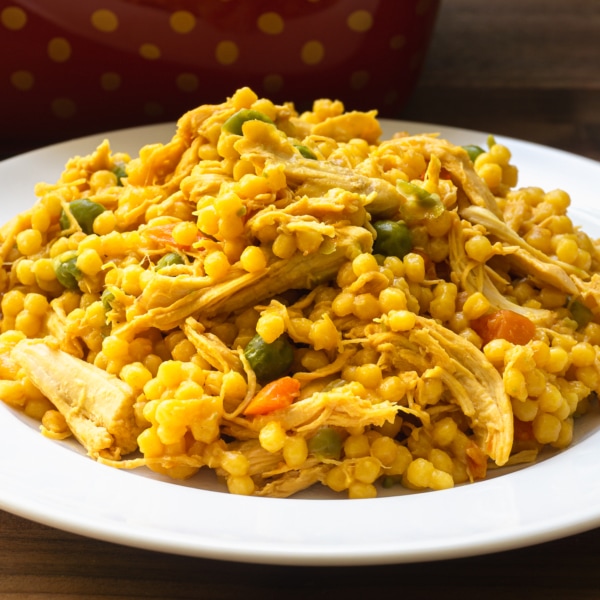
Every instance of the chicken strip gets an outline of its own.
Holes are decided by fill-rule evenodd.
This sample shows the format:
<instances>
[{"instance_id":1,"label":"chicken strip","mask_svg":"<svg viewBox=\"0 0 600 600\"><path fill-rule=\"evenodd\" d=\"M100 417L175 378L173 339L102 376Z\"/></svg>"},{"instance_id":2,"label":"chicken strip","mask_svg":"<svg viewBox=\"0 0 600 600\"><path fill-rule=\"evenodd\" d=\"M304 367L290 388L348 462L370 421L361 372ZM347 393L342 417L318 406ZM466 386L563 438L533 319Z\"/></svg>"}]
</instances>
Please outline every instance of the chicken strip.
<instances>
[{"instance_id":1,"label":"chicken strip","mask_svg":"<svg viewBox=\"0 0 600 600\"><path fill-rule=\"evenodd\" d=\"M136 422L134 411L136 394L128 384L98 368L55 347L51 341L25 339L18 343L12 351L12 356L33 383L55 406L63 415L73 434L93 458L102 457L116 459L137 449L137 437L142 429Z\"/></svg>"}]
</instances>

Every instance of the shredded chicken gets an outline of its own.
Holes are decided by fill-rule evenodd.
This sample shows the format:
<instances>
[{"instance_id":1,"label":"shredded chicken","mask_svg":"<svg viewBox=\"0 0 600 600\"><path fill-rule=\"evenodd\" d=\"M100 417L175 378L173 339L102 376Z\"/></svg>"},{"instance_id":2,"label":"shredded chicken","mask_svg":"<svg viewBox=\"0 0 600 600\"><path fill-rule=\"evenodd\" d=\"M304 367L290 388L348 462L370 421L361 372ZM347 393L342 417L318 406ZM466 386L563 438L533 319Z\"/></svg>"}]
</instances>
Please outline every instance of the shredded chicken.
<instances>
[{"instance_id":1,"label":"shredded chicken","mask_svg":"<svg viewBox=\"0 0 600 600\"><path fill-rule=\"evenodd\" d=\"M134 413L135 393L125 382L88 363L54 347L52 340L23 340L12 350L12 357L21 367L29 378L52 402L65 418L73 434L92 457L119 458L137 449L137 437L143 428L137 425Z\"/></svg>"},{"instance_id":2,"label":"shredded chicken","mask_svg":"<svg viewBox=\"0 0 600 600\"><path fill-rule=\"evenodd\" d=\"M488 177L473 153L433 134L398 134L383 142L375 112L345 112L340 101L318 100L312 110L299 115L291 104L277 105L244 87L222 104L200 106L182 116L170 141L143 147L136 158L112 152L107 141L88 156L72 158L58 182L36 186L39 202L0 228L0 249L6 276L1 278L0 391L15 406L47 410L70 430L91 457L115 468L147 467L174 480L192 477L202 468L212 469L232 493L284 498L319 483L352 498L375 496L380 483L416 489L443 489L485 477L488 468L534 460L542 450L565 448L571 441L575 414L583 413L600 390L598 327L600 323L600 246L571 223L565 212L569 199L533 188L520 192L508 149L489 140Z\"/></svg>"}]
</instances>

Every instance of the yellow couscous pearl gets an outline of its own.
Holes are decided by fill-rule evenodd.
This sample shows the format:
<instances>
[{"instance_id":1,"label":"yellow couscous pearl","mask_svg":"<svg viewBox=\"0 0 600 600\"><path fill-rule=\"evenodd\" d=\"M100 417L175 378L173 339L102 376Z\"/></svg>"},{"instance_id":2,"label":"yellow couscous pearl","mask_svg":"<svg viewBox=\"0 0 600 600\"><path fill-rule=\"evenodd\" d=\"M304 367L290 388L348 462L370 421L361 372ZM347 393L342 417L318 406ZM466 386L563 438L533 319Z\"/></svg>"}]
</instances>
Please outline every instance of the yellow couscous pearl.
<instances>
[{"instance_id":1,"label":"yellow couscous pearl","mask_svg":"<svg viewBox=\"0 0 600 600\"><path fill-rule=\"evenodd\" d=\"M340 466L335 466L329 471L327 473L325 480L326 485L335 492L340 492L346 490L352 484L352 479L346 470Z\"/></svg>"},{"instance_id":2,"label":"yellow couscous pearl","mask_svg":"<svg viewBox=\"0 0 600 600\"><path fill-rule=\"evenodd\" d=\"M551 384L547 384L544 391L538 397L539 408L545 412L553 412L559 409L563 400L562 395L558 388Z\"/></svg>"},{"instance_id":3,"label":"yellow couscous pearl","mask_svg":"<svg viewBox=\"0 0 600 600\"><path fill-rule=\"evenodd\" d=\"M438 403L444 391L444 384L437 376L424 376L422 380L422 386L420 396L420 402L424 405L432 405Z\"/></svg>"},{"instance_id":4,"label":"yellow couscous pearl","mask_svg":"<svg viewBox=\"0 0 600 600\"><path fill-rule=\"evenodd\" d=\"M541 370L537 368L533 368L524 374L528 393L528 395L533 397L537 397L545 390L546 386L546 378L545 374Z\"/></svg>"},{"instance_id":5,"label":"yellow couscous pearl","mask_svg":"<svg viewBox=\"0 0 600 600\"><path fill-rule=\"evenodd\" d=\"M371 455L375 458L385 467L391 466L395 461L398 454L398 444L391 438L387 436L383 436L374 440L371 444L370 449Z\"/></svg>"},{"instance_id":6,"label":"yellow couscous pearl","mask_svg":"<svg viewBox=\"0 0 600 600\"><path fill-rule=\"evenodd\" d=\"M363 294L358 294L354 300L354 307L353 311L355 316L364 321L371 321L381 314L381 307L377 298L372 293L367 293Z\"/></svg>"},{"instance_id":7,"label":"yellow couscous pearl","mask_svg":"<svg viewBox=\"0 0 600 600\"><path fill-rule=\"evenodd\" d=\"M398 288L388 287L380 292L378 300L382 311L387 313L393 310L405 310L407 307L407 301L405 292Z\"/></svg>"},{"instance_id":8,"label":"yellow couscous pearl","mask_svg":"<svg viewBox=\"0 0 600 600\"><path fill-rule=\"evenodd\" d=\"M234 371L230 371L223 375L222 382L221 392L224 398L241 401L244 398L247 391L247 383L244 377L241 373Z\"/></svg>"},{"instance_id":9,"label":"yellow couscous pearl","mask_svg":"<svg viewBox=\"0 0 600 600\"><path fill-rule=\"evenodd\" d=\"M231 476L227 478L227 487L229 492L233 494L239 495L243 495L248 496L253 494L255 490L255 484L252 478L248 475L244 475L240 476Z\"/></svg>"},{"instance_id":10,"label":"yellow couscous pearl","mask_svg":"<svg viewBox=\"0 0 600 600\"><path fill-rule=\"evenodd\" d=\"M19 232L16 237L16 243L18 251L22 254L26 256L32 255L37 253L41 250L43 238L41 231L34 229L26 229L26 230Z\"/></svg>"},{"instance_id":11,"label":"yellow couscous pearl","mask_svg":"<svg viewBox=\"0 0 600 600\"><path fill-rule=\"evenodd\" d=\"M225 452L221 459L221 467L231 475L238 477L243 476L248 474L249 466L248 458L240 452Z\"/></svg>"},{"instance_id":12,"label":"yellow couscous pearl","mask_svg":"<svg viewBox=\"0 0 600 600\"><path fill-rule=\"evenodd\" d=\"M133 388L141 391L147 383L152 379L152 373L140 362L133 363L127 364L120 370L119 377Z\"/></svg>"},{"instance_id":13,"label":"yellow couscous pearl","mask_svg":"<svg viewBox=\"0 0 600 600\"><path fill-rule=\"evenodd\" d=\"M584 367L593 365L596 358L596 353L592 344L585 342L579 342L571 350L571 362L576 367Z\"/></svg>"},{"instance_id":14,"label":"yellow couscous pearl","mask_svg":"<svg viewBox=\"0 0 600 600\"><path fill-rule=\"evenodd\" d=\"M21 259L16 263L15 267L17 278L22 285L35 285L36 279L33 269L34 261L29 259Z\"/></svg>"},{"instance_id":15,"label":"yellow couscous pearl","mask_svg":"<svg viewBox=\"0 0 600 600\"><path fill-rule=\"evenodd\" d=\"M401 277L405 274L404 262L399 258L394 256L392 257L386 257L384 260L384 267L389 268L392 272L395 277Z\"/></svg>"},{"instance_id":16,"label":"yellow couscous pearl","mask_svg":"<svg viewBox=\"0 0 600 600\"><path fill-rule=\"evenodd\" d=\"M92 249L86 249L78 255L76 264L80 271L86 275L93 277L101 271L103 263L101 258L96 250Z\"/></svg>"},{"instance_id":17,"label":"yellow couscous pearl","mask_svg":"<svg viewBox=\"0 0 600 600\"><path fill-rule=\"evenodd\" d=\"M440 469L434 468L434 469L431 475L429 486L431 489L436 490L451 489L454 485L454 480L451 473L445 471Z\"/></svg>"},{"instance_id":18,"label":"yellow couscous pearl","mask_svg":"<svg viewBox=\"0 0 600 600\"><path fill-rule=\"evenodd\" d=\"M490 309L490 301L480 292L475 292L468 297L463 306L463 312L466 318L470 320L476 319L484 315Z\"/></svg>"},{"instance_id":19,"label":"yellow couscous pearl","mask_svg":"<svg viewBox=\"0 0 600 600\"><path fill-rule=\"evenodd\" d=\"M503 374L503 380L505 389L508 394L518 399L523 400L527 398L528 393L524 374L519 370L513 367L508 367Z\"/></svg>"},{"instance_id":20,"label":"yellow couscous pearl","mask_svg":"<svg viewBox=\"0 0 600 600\"><path fill-rule=\"evenodd\" d=\"M336 316L343 317L352 314L354 306L355 296L352 292L342 292L336 296L332 303L332 309Z\"/></svg>"},{"instance_id":21,"label":"yellow couscous pearl","mask_svg":"<svg viewBox=\"0 0 600 600\"><path fill-rule=\"evenodd\" d=\"M355 380L362 384L365 388L374 389L380 385L383 379L381 370L379 366L375 364L365 364L357 366L355 373Z\"/></svg>"},{"instance_id":22,"label":"yellow couscous pearl","mask_svg":"<svg viewBox=\"0 0 600 600\"><path fill-rule=\"evenodd\" d=\"M256 331L264 341L268 344L272 343L284 333L285 329L285 323L283 318L281 315L267 312L260 316L256 325Z\"/></svg>"},{"instance_id":23,"label":"yellow couscous pearl","mask_svg":"<svg viewBox=\"0 0 600 600\"><path fill-rule=\"evenodd\" d=\"M444 447L449 446L455 438L458 432L458 425L451 417L446 417L435 423L432 432L432 438L437 445Z\"/></svg>"},{"instance_id":24,"label":"yellow couscous pearl","mask_svg":"<svg viewBox=\"0 0 600 600\"><path fill-rule=\"evenodd\" d=\"M299 468L306 460L308 456L308 449L306 441L302 436L290 436L286 438L283 448L283 456L287 465L292 468Z\"/></svg>"},{"instance_id":25,"label":"yellow couscous pearl","mask_svg":"<svg viewBox=\"0 0 600 600\"><path fill-rule=\"evenodd\" d=\"M379 461L373 457L369 456L367 457L361 457L356 461L354 469L354 476L356 480L366 484L373 483L378 478L381 472L381 467Z\"/></svg>"},{"instance_id":26,"label":"yellow couscous pearl","mask_svg":"<svg viewBox=\"0 0 600 600\"><path fill-rule=\"evenodd\" d=\"M511 153L509 149L505 146L501 144L495 144L490 148L489 152L491 156L499 165L504 166L508 164L511 158Z\"/></svg>"},{"instance_id":27,"label":"yellow couscous pearl","mask_svg":"<svg viewBox=\"0 0 600 600\"><path fill-rule=\"evenodd\" d=\"M49 304L48 299L41 294L37 293L28 293L25 297L23 303L23 308L28 311L32 314L37 316L41 316L45 315L48 310Z\"/></svg>"},{"instance_id":28,"label":"yellow couscous pearl","mask_svg":"<svg viewBox=\"0 0 600 600\"><path fill-rule=\"evenodd\" d=\"M434 465L429 460L422 458L417 458L411 462L406 471L406 480L412 485L418 488L425 488L429 486L434 469Z\"/></svg>"},{"instance_id":29,"label":"yellow couscous pearl","mask_svg":"<svg viewBox=\"0 0 600 600\"><path fill-rule=\"evenodd\" d=\"M386 473L393 475L403 475L408 467L411 463L413 459L411 452L404 446L398 445L397 450L397 454L394 460L390 466L386 469Z\"/></svg>"},{"instance_id":30,"label":"yellow couscous pearl","mask_svg":"<svg viewBox=\"0 0 600 600\"><path fill-rule=\"evenodd\" d=\"M42 258L35 261L32 266L32 271L35 276L36 280L40 281L51 282L56 280L56 272L54 268L52 259L48 258Z\"/></svg>"},{"instance_id":31,"label":"yellow couscous pearl","mask_svg":"<svg viewBox=\"0 0 600 600\"><path fill-rule=\"evenodd\" d=\"M357 256L352 262L352 269L354 273L357 277L364 274L379 270L379 266L376 259L372 254L368 253L362 253Z\"/></svg>"},{"instance_id":32,"label":"yellow couscous pearl","mask_svg":"<svg viewBox=\"0 0 600 600\"><path fill-rule=\"evenodd\" d=\"M370 445L368 437L363 434L358 435L350 435L344 442L344 453L347 458L358 458L370 455Z\"/></svg>"},{"instance_id":33,"label":"yellow couscous pearl","mask_svg":"<svg viewBox=\"0 0 600 600\"><path fill-rule=\"evenodd\" d=\"M95 219L93 223L93 229L94 233L100 236L106 235L114 231L116 227L117 223L117 218L112 210L106 210L98 215Z\"/></svg>"},{"instance_id":34,"label":"yellow couscous pearl","mask_svg":"<svg viewBox=\"0 0 600 600\"><path fill-rule=\"evenodd\" d=\"M219 280L225 277L230 268L230 264L226 255L220 251L215 251L210 253L205 257L204 264L204 268L207 275L212 279Z\"/></svg>"},{"instance_id":35,"label":"yellow couscous pearl","mask_svg":"<svg viewBox=\"0 0 600 600\"><path fill-rule=\"evenodd\" d=\"M573 420L574 419L570 418L561 422L561 427L558 438L551 444L558 448L565 448L570 445L573 439Z\"/></svg>"},{"instance_id":36,"label":"yellow couscous pearl","mask_svg":"<svg viewBox=\"0 0 600 600\"><path fill-rule=\"evenodd\" d=\"M42 325L42 320L40 316L32 314L29 310L24 309L15 317L15 329L24 333L28 337L35 337Z\"/></svg>"},{"instance_id":37,"label":"yellow couscous pearl","mask_svg":"<svg viewBox=\"0 0 600 600\"><path fill-rule=\"evenodd\" d=\"M568 193L560 189L556 189L548 192L544 196L544 200L552 205L557 211L562 212L567 210L571 203L571 199Z\"/></svg>"},{"instance_id":38,"label":"yellow couscous pearl","mask_svg":"<svg viewBox=\"0 0 600 600\"><path fill-rule=\"evenodd\" d=\"M37 230L41 232L46 232L50 226L52 217L48 210L43 206L39 206L32 210L31 217L31 224L32 228Z\"/></svg>"},{"instance_id":39,"label":"yellow couscous pearl","mask_svg":"<svg viewBox=\"0 0 600 600\"><path fill-rule=\"evenodd\" d=\"M472 237L465 242L465 250L469 258L481 263L487 262L494 254L494 251L491 243L486 236L478 234Z\"/></svg>"},{"instance_id":40,"label":"yellow couscous pearl","mask_svg":"<svg viewBox=\"0 0 600 600\"><path fill-rule=\"evenodd\" d=\"M5 316L15 316L24 309L25 295L21 291L12 289L6 292L2 298L1 304L2 312Z\"/></svg>"},{"instance_id":41,"label":"yellow couscous pearl","mask_svg":"<svg viewBox=\"0 0 600 600\"><path fill-rule=\"evenodd\" d=\"M410 252L404 257L403 261L405 272L405 276L410 282L419 283L423 282L425 278L425 265L423 257L419 254Z\"/></svg>"},{"instance_id":42,"label":"yellow couscous pearl","mask_svg":"<svg viewBox=\"0 0 600 600\"><path fill-rule=\"evenodd\" d=\"M214 206L210 205L200 209L197 214L197 226L199 230L208 235L215 236L219 230L219 217Z\"/></svg>"},{"instance_id":43,"label":"yellow couscous pearl","mask_svg":"<svg viewBox=\"0 0 600 600\"><path fill-rule=\"evenodd\" d=\"M341 335L332 320L326 314L324 317L313 323L310 329L309 336L315 350L332 350L336 348L341 339Z\"/></svg>"},{"instance_id":44,"label":"yellow couscous pearl","mask_svg":"<svg viewBox=\"0 0 600 600\"><path fill-rule=\"evenodd\" d=\"M198 240L198 229L197 224L187 221L176 224L172 231L172 235L175 243L183 247L191 246Z\"/></svg>"},{"instance_id":45,"label":"yellow couscous pearl","mask_svg":"<svg viewBox=\"0 0 600 600\"><path fill-rule=\"evenodd\" d=\"M297 249L305 255L316 252L323 242L323 235L317 231L304 231L302 230L297 232L295 237L296 241Z\"/></svg>"},{"instance_id":46,"label":"yellow couscous pearl","mask_svg":"<svg viewBox=\"0 0 600 600\"><path fill-rule=\"evenodd\" d=\"M576 370L576 378L589 388L593 390L598 389L600 378L598 371L595 367L590 365L591 366L578 367Z\"/></svg>"},{"instance_id":47,"label":"yellow couscous pearl","mask_svg":"<svg viewBox=\"0 0 600 600\"><path fill-rule=\"evenodd\" d=\"M513 413L516 418L524 422L530 422L537 416L539 408L538 401L529 398L523 401L519 400L513 400L512 403Z\"/></svg>"},{"instance_id":48,"label":"yellow couscous pearl","mask_svg":"<svg viewBox=\"0 0 600 600\"><path fill-rule=\"evenodd\" d=\"M285 234L279 234L275 239L272 246L273 254L279 258L283 259L287 259L293 256L297 249L295 237Z\"/></svg>"},{"instance_id":49,"label":"yellow couscous pearl","mask_svg":"<svg viewBox=\"0 0 600 600\"><path fill-rule=\"evenodd\" d=\"M377 495L377 490L375 486L370 483L366 483L359 481L355 481L350 484L348 491L348 498L353 499L364 499L375 498Z\"/></svg>"},{"instance_id":50,"label":"yellow couscous pearl","mask_svg":"<svg viewBox=\"0 0 600 600\"><path fill-rule=\"evenodd\" d=\"M140 276L146 271L139 265L133 264L125 267L121 272L120 287L124 293L134 296L138 296L142 290L140 283Z\"/></svg>"},{"instance_id":51,"label":"yellow couscous pearl","mask_svg":"<svg viewBox=\"0 0 600 600\"><path fill-rule=\"evenodd\" d=\"M538 340L533 340L530 345L530 346L533 351L533 356L535 363L538 368L543 369L547 363L550 357L550 347L545 342Z\"/></svg>"},{"instance_id":52,"label":"yellow couscous pearl","mask_svg":"<svg viewBox=\"0 0 600 600\"><path fill-rule=\"evenodd\" d=\"M307 350L301 357L301 363L304 368L309 371L315 371L321 368L325 367L329 364L329 360L325 351Z\"/></svg>"},{"instance_id":53,"label":"yellow couscous pearl","mask_svg":"<svg viewBox=\"0 0 600 600\"><path fill-rule=\"evenodd\" d=\"M256 246L248 246L243 251L240 257L240 262L245 271L252 273L259 272L265 268L267 264L267 259L262 249Z\"/></svg>"},{"instance_id":54,"label":"yellow couscous pearl","mask_svg":"<svg viewBox=\"0 0 600 600\"><path fill-rule=\"evenodd\" d=\"M558 240L556 247L556 255L559 260L572 264L576 262L579 252L579 247L575 239L562 237L562 238Z\"/></svg>"},{"instance_id":55,"label":"yellow couscous pearl","mask_svg":"<svg viewBox=\"0 0 600 600\"><path fill-rule=\"evenodd\" d=\"M49 431L53 433L63 433L68 431L68 427L64 416L58 410L50 409L51 410L46 410L42 417L41 421L43 426Z\"/></svg>"},{"instance_id":56,"label":"yellow couscous pearl","mask_svg":"<svg viewBox=\"0 0 600 600\"><path fill-rule=\"evenodd\" d=\"M564 348L560 347L551 347L549 350L549 356L547 361L545 365L546 370L552 373L556 373L560 372L568 366L569 362L569 354Z\"/></svg>"},{"instance_id":57,"label":"yellow couscous pearl","mask_svg":"<svg viewBox=\"0 0 600 600\"><path fill-rule=\"evenodd\" d=\"M494 189L498 187L502 182L502 169L500 165L492 163L488 163L480 166L481 167L476 167L477 173L485 182L490 189Z\"/></svg>"},{"instance_id":58,"label":"yellow couscous pearl","mask_svg":"<svg viewBox=\"0 0 600 600\"><path fill-rule=\"evenodd\" d=\"M123 359L127 357L129 353L129 345L127 341L121 338L112 335L105 337L102 346L102 351L107 358L112 359Z\"/></svg>"},{"instance_id":59,"label":"yellow couscous pearl","mask_svg":"<svg viewBox=\"0 0 600 600\"><path fill-rule=\"evenodd\" d=\"M259 442L262 447L269 452L273 453L278 452L283 449L287 438L285 430L278 421L271 421L262 427L259 433Z\"/></svg>"},{"instance_id":60,"label":"yellow couscous pearl","mask_svg":"<svg viewBox=\"0 0 600 600\"><path fill-rule=\"evenodd\" d=\"M548 444L556 441L560 435L561 427L561 421L553 415L546 413L539 413L534 419L532 423L533 432L536 439L539 443Z\"/></svg>"},{"instance_id":61,"label":"yellow couscous pearl","mask_svg":"<svg viewBox=\"0 0 600 600\"><path fill-rule=\"evenodd\" d=\"M399 376L393 375L384 378L381 382L378 388L378 395L384 400L393 400L398 401L406 394L406 387L402 380Z\"/></svg>"},{"instance_id":62,"label":"yellow couscous pearl","mask_svg":"<svg viewBox=\"0 0 600 600\"><path fill-rule=\"evenodd\" d=\"M393 310L388 315L388 324L391 329L396 332L409 331L415 326L417 317L413 312L406 310Z\"/></svg>"},{"instance_id":63,"label":"yellow couscous pearl","mask_svg":"<svg viewBox=\"0 0 600 600\"><path fill-rule=\"evenodd\" d=\"M184 361L186 362L191 360L196 354L196 348L192 342L186 339L182 340L175 345L171 351L171 355L174 360Z\"/></svg>"},{"instance_id":64,"label":"yellow couscous pearl","mask_svg":"<svg viewBox=\"0 0 600 600\"><path fill-rule=\"evenodd\" d=\"M445 451L441 449L437 448L432 448L427 458L433 464L435 469L438 470L444 471L447 473L452 473L453 467L453 461L450 455Z\"/></svg>"},{"instance_id":65,"label":"yellow couscous pearl","mask_svg":"<svg viewBox=\"0 0 600 600\"><path fill-rule=\"evenodd\" d=\"M177 399L197 399L203 396L204 391L202 386L196 382L192 381L183 381L177 388L174 393L174 397Z\"/></svg>"}]
</instances>

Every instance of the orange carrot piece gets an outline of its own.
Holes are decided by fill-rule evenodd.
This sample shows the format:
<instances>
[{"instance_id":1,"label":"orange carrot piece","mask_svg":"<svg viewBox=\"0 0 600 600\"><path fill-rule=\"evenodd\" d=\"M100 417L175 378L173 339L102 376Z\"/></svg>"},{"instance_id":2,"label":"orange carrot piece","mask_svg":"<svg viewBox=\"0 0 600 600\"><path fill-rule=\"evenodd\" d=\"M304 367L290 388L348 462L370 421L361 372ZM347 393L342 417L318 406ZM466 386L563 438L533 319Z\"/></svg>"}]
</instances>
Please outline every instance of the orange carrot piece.
<instances>
[{"instance_id":1,"label":"orange carrot piece","mask_svg":"<svg viewBox=\"0 0 600 600\"><path fill-rule=\"evenodd\" d=\"M299 397L300 387L300 382L292 377L287 376L275 380L265 385L252 399L244 411L244 415L263 415L278 410L286 408L291 405L295 398Z\"/></svg>"},{"instance_id":2,"label":"orange carrot piece","mask_svg":"<svg viewBox=\"0 0 600 600\"><path fill-rule=\"evenodd\" d=\"M525 345L532 339L535 334L536 329L535 325L530 319L511 310L504 309L496 311L473 320L471 324L472 329L481 337L484 344L492 340L501 338L518 345Z\"/></svg>"},{"instance_id":3,"label":"orange carrot piece","mask_svg":"<svg viewBox=\"0 0 600 600\"><path fill-rule=\"evenodd\" d=\"M144 229L142 234L157 244L167 245L183 249L191 247L189 246L184 246L176 242L173 237L173 229L179 223L175 222L152 226ZM206 238L199 230L198 232L197 241Z\"/></svg>"}]
</instances>

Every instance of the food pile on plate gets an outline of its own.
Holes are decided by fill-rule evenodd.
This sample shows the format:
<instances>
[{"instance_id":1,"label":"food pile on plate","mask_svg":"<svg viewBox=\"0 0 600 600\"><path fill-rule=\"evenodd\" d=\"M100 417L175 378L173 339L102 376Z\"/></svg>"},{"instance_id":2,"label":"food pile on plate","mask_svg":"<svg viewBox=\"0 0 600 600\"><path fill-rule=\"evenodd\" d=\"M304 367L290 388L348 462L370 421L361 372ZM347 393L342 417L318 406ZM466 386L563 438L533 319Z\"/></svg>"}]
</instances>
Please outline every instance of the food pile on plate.
<instances>
[{"instance_id":1,"label":"food pile on plate","mask_svg":"<svg viewBox=\"0 0 600 600\"><path fill-rule=\"evenodd\" d=\"M39 421L42 434L57 441L73 436L93 459L117 468L146 467L175 480L192 477L201 469L212 469L234 494L287 497L318 483L351 498L372 498L383 488L435 490L485 478L488 468L533 461L543 449L565 449L572 441L575 418L589 410L599 388L600 301L598 244L573 224L567 213L570 199L565 191L517 187L517 171L508 148L490 137L484 146L459 147L431 132L413 136L400 131L385 141L375 112L346 111L339 101L317 100L310 112L299 114L292 104L277 105L244 87L220 105L203 105L181 116L171 141L144 146L134 158L110 148L108 139L87 156L72 157L57 182L36 185L37 202L0 229L1 270L0 398Z\"/></svg>"}]
</instances>

